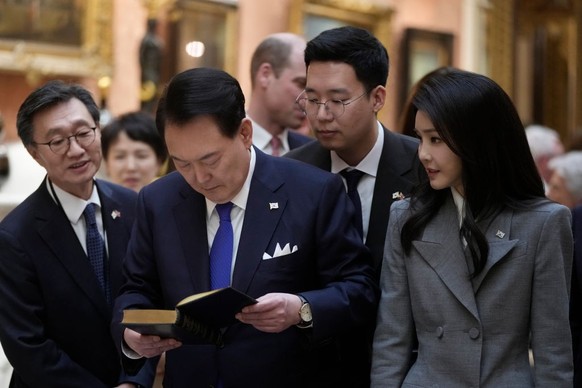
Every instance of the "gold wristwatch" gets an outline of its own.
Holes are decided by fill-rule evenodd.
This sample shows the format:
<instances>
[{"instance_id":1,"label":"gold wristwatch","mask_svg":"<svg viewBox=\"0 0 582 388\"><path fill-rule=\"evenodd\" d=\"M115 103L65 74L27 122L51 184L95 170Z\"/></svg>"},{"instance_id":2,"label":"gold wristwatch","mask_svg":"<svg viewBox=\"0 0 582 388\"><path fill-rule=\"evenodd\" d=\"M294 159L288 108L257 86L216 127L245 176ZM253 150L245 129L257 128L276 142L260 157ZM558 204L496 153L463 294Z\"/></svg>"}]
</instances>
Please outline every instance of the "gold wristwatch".
<instances>
[{"instance_id":1,"label":"gold wristwatch","mask_svg":"<svg viewBox=\"0 0 582 388\"><path fill-rule=\"evenodd\" d=\"M300 322L297 326L298 327L303 329L306 328L310 328L313 326L313 322L311 309L310 305L305 298L300 295L297 296L301 299L302 304L299 310Z\"/></svg>"}]
</instances>

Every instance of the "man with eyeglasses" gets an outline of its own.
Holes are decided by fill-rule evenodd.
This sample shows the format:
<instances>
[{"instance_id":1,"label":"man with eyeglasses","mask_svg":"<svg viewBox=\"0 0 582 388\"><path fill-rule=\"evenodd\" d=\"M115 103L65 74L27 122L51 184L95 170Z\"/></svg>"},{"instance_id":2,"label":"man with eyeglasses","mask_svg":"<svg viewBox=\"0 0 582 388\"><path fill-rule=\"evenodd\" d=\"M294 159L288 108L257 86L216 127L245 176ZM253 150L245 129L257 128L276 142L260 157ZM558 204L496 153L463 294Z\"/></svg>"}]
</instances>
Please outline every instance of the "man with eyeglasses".
<instances>
[{"instance_id":1,"label":"man with eyeglasses","mask_svg":"<svg viewBox=\"0 0 582 388\"><path fill-rule=\"evenodd\" d=\"M202 343L194 344L142 334L115 324L124 363L128 370L139 368L146 358L166 352L165 386L189 388L232 387L252 388L343 387L335 338L342 333L351 333L353 328L375 320L378 289L373 278L369 254L351 221L353 210L339 177L303 163L265 154L252 145L253 124L245 115L243 93L236 79L221 70L195 67L175 75L166 87L158 105L156 120L177 170L148 185L139 194L136 221L124 263L126 281L116 302L119 311L126 309L172 308L182 299L192 294L230 286L256 298L258 303L244 308L234 316L238 321L222 330L223 344Z\"/></svg>"},{"instance_id":2,"label":"man with eyeglasses","mask_svg":"<svg viewBox=\"0 0 582 388\"><path fill-rule=\"evenodd\" d=\"M384 106L389 65L388 53L384 46L366 30L349 26L326 30L307 43L305 54L307 76L305 89L295 101L304 111L318 141L303 146L290 152L285 156L297 159L341 175L356 209L356 224L365 243L371 251L377 281L381 267L391 203L409 194L422 172L417 156L418 141L413 138L389 131L377 119L377 113ZM369 387L370 355L374 324L361 329L360 335L346 338L343 344L345 380L350 387Z\"/></svg>"},{"instance_id":3,"label":"man with eyeglasses","mask_svg":"<svg viewBox=\"0 0 582 388\"><path fill-rule=\"evenodd\" d=\"M137 195L131 190L94 178L101 164L101 149L98 108L88 91L78 85L51 81L30 94L21 105L17 117L18 134L30 155L46 170L47 175L36 191L4 218L0 225L0 340L7 357L14 369L10 387L125 387L152 386L156 360L151 360L138 376L130 377L122 373L120 360L110 330L113 301L122 283L121 265L130 235Z\"/></svg>"}]
</instances>

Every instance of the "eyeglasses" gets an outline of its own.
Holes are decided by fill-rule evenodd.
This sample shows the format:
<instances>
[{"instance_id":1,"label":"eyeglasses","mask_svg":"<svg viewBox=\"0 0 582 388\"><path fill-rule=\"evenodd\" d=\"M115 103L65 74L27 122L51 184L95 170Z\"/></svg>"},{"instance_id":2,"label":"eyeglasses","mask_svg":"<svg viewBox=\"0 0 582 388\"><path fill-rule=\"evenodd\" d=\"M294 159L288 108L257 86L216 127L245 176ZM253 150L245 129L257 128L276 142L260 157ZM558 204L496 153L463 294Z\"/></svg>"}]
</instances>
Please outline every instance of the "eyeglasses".
<instances>
[{"instance_id":1,"label":"eyeglasses","mask_svg":"<svg viewBox=\"0 0 582 388\"><path fill-rule=\"evenodd\" d=\"M69 150L71 142L71 138L74 138L78 145L82 147L86 147L93 143L96 137L95 131L97 127L82 127L78 132L73 135L66 137L56 137L49 141L50 142L42 143L33 142L33 144L40 145L47 145L54 154L63 155Z\"/></svg>"},{"instance_id":2,"label":"eyeglasses","mask_svg":"<svg viewBox=\"0 0 582 388\"><path fill-rule=\"evenodd\" d=\"M337 99L331 99L324 102L321 102L313 98L309 98L305 96L305 90L298 97L295 102L296 102L306 115L317 116L321 105L323 106L326 112L330 113L336 119L344 114L346 106L354 102L367 94L367 91L354 98L341 100Z\"/></svg>"}]
</instances>

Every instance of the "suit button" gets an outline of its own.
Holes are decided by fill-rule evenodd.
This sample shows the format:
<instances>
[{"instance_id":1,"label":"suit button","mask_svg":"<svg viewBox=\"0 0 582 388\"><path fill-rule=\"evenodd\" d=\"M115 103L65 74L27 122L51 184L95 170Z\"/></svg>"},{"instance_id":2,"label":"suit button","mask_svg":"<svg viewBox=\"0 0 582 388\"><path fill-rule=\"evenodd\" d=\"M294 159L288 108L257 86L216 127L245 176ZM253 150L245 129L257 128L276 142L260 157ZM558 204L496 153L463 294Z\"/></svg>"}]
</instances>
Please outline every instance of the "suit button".
<instances>
[{"instance_id":1,"label":"suit button","mask_svg":"<svg viewBox=\"0 0 582 388\"><path fill-rule=\"evenodd\" d=\"M469 330L469 335L471 339L477 339L479 337L480 333L479 329L474 327Z\"/></svg>"},{"instance_id":2,"label":"suit button","mask_svg":"<svg viewBox=\"0 0 582 388\"><path fill-rule=\"evenodd\" d=\"M439 337L439 339L443 337L444 333L444 331L443 327L439 326L436 330L436 335L438 339Z\"/></svg>"}]
</instances>

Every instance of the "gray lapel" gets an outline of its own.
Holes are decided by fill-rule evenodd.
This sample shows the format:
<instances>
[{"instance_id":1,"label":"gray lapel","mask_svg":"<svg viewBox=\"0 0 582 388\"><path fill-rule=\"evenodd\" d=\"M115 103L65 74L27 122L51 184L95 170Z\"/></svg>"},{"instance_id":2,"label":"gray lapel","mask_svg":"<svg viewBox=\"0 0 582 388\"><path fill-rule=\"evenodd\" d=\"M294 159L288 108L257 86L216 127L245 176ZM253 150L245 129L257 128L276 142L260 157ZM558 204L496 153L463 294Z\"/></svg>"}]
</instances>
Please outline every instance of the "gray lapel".
<instances>
[{"instance_id":1,"label":"gray lapel","mask_svg":"<svg viewBox=\"0 0 582 388\"><path fill-rule=\"evenodd\" d=\"M479 275L473 279L473 285L476 293L490 270L502 259L510 252L519 241L518 239L510 239L511 222L513 213L512 211L505 211L493 219L487 227L482 228L485 232L486 239L489 243L489 253L485 267Z\"/></svg>"},{"instance_id":2,"label":"gray lapel","mask_svg":"<svg viewBox=\"0 0 582 388\"><path fill-rule=\"evenodd\" d=\"M461 241L459 237L459 225L457 212L451 196L449 197L434 219L428 223L420 241L413 241L413 245L418 251L422 257L431 267L455 297L479 320L479 316L476 301Z\"/></svg>"}]
</instances>

